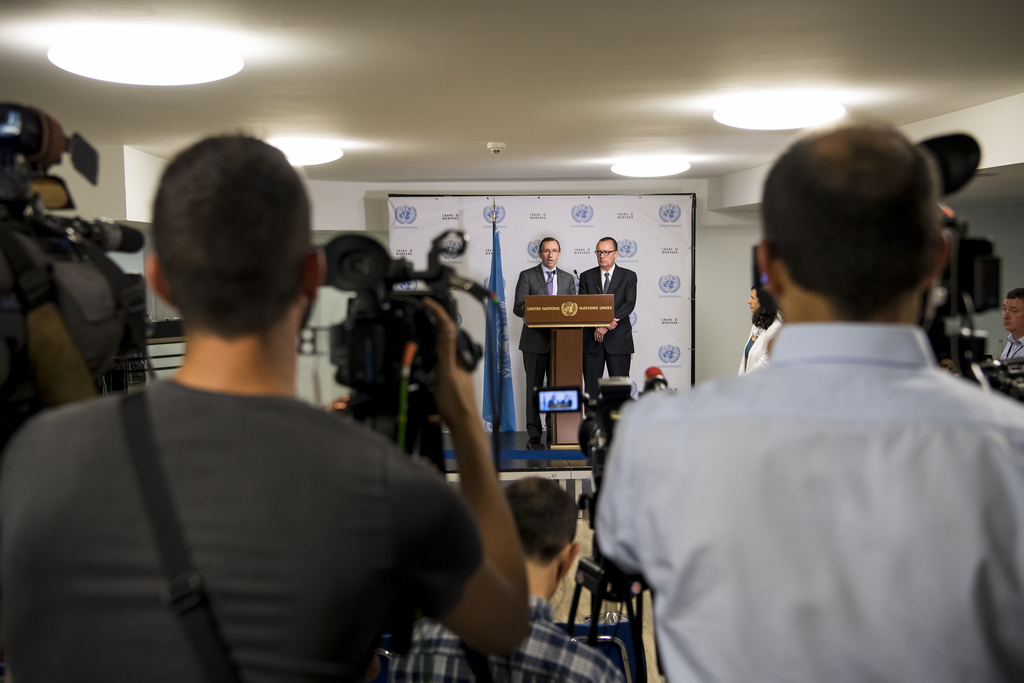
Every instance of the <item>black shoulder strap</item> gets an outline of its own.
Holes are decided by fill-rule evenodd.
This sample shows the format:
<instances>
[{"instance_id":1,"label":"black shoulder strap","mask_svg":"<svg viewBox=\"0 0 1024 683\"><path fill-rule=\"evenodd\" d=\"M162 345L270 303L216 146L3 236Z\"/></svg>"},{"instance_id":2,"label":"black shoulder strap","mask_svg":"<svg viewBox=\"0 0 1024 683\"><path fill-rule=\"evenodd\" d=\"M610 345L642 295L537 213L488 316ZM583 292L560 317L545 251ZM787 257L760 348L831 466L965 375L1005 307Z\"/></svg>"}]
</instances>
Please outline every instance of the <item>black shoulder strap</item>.
<instances>
[{"instance_id":1,"label":"black shoulder strap","mask_svg":"<svg viewBox=\"0 0 1024 683\"><path fill-rule=\"evenodd\" d=\"M210 683L239 683L239 678L226 646L219 634L201 577L192 565L182 529L160 461L158 448L154 438L145 392L141 391L129 395L121 400L121 412L126 439L147 515L156 540L167 583L163 597L165 602L178 616L190 642Z\"/></svg>"},{"instance_id":2,"label":"black shoulder strap","mask_svg":"<svg viewBox=\"0 0 1024 683\"><path fill-rule=\"evenodd\" d=\"M32 260L25 248L14 234L16 227L5 221L0 221L0 247L12 269L15 283L15 290L26 314L40 305L52 299L52 287L49 272L43 267L37 266Z\"/></svg>"}]
</instances>

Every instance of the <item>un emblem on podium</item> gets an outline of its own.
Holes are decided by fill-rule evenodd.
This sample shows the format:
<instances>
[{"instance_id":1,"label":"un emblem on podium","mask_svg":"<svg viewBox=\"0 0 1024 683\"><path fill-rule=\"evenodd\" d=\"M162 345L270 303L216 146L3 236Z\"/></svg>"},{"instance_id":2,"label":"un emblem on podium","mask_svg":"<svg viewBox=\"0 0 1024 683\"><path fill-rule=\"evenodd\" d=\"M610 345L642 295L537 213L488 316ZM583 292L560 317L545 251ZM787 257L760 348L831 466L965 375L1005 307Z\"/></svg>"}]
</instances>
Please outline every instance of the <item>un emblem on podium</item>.
<instances>
[{"instance_id":1,"label":"un emblem on podium","mask_svg":"<svg viewBox=\"0 0 1024 683\"><path fill-rule=\"evenodd\" d=\"M677 223L682 214L680 206L672 204L661 205L659 212L659 216L665 223Z\"/></svg>"},{"instance_id":2,"label":"un emblem on podium","mask_svg":"<svg viewBox=\"0 0 1024 683\"><path fill-rule=\"evenodd\" d=\"M660 277L658 284L662 292L670 294L676 292L680 289L681 279L677 276L672 274L668 274Z\"/></svg>"},{"instance_id":3,"label":"un emblem on podium","mask_svg":"<svg viewBox=\"0 0 1024 683\"><path fill-rule=\"evenodd\" d=\"M578 204L571 209L571 216L576 223L587 223L594 217L594 210L592 206L585 204Z\"/></svg>"},{"instance_id":4,"label":"un emblem on podium","mask_svg":"<svg viewBox=\"0 0 1024 683\"><path fill-rule=\"evenodd\" d=\"M561 311L564 316L568 317L572 317L576 315L578 311L578 305L574 302L568 301L561 304Z\"/></svg>"},{"instance_id":5,"label":"un emblem on podium","mask_svg":"<svg viewBox=\"0 0 1024 683\"><path fill-rule=\"evenodd\" d=\"M658 352L659 358L664 364L673 364L677 362L681 355L681 351L679 347L675 345L670 344L660 347Z\"/></svg>"},{"instance_id":6,"label":"un emblem on podium","mask_svg":"<svg viewBox=\"0 0 1024 683\"><path fill-rule=\"evenodd\" d=\"M414 207L407 205L403 205L395 208L395 220L400 224L405 224L405 225L413 223L417 217L417 211Z\"/></svg>"}]
</instances>

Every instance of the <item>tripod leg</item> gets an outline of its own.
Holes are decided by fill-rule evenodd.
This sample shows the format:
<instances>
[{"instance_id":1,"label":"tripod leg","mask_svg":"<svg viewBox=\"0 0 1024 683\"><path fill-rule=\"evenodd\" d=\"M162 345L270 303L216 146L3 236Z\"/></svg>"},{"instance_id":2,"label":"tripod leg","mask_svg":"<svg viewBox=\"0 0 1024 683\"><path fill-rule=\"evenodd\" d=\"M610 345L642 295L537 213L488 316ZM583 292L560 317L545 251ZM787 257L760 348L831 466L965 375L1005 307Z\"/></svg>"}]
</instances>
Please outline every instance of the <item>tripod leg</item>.
<instances>
[{"instance_id":1,"label":"tripod leg","mask_svg":"<svg viewBox=\"0 0 1024 683\"><path fill-rule=\"evenodd\" d=\"M577 582L575 587L573 596L570 607L567 624L567 632L570 637L573 637L574 628L574 624L576 617L582 589L582 582Z\"/></svg>"},{"instance_id":2,"label":"tripod leg","mask_svg":"<svg viewBox=\"0 0 1024 683\"><path fill-rule=\"evenodd\" d=\"M591 626L588 635L587 644L595 648L598 641L598 626L600 615L600 610L603 603L604 591L604 577L602 576L596 591L592 591L591 618Z\"/></svg>"},{"instance_id":3,"label":"tripod leg","mask_svg":"<svg viewBox=\"0 0 1024 683\"><path fill-rule=\"evenodd\" d=\"M634 645L634 650L636 662L636 683L647 683L647 676L646 655L642 635L642 596L642 592L636 597L637 603L636 611L634 614L633 598L626 600L627 616L629 620L631 634Z\"/></svg>"}]
</instances>

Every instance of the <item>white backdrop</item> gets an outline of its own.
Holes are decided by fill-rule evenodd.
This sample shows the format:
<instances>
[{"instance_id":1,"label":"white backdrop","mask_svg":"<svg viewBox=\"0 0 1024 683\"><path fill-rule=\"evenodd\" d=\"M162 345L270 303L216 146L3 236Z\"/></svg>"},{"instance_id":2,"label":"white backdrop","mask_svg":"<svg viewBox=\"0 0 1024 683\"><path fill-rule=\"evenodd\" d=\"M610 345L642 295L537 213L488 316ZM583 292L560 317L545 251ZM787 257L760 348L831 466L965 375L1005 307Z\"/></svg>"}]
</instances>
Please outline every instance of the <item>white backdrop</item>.
<instances>
[{"instance_id":1,"label":"white backdrop","mask_svg":"<svg viewBox=\"0 0 1024 683\"><path fill-rule=\"evenodd\" d=\"M594 250L598 239L609 235L620 243L616 266L634 270L638 277L637 302L632 318L635 351L630 372L634 385L642 388L645 369L659 365L673 390L685 390L691 386L692 241L694 194L673 195L491 196L389 196L389 240L392 256L408 258L418 270L425 268L431 241L444 230L464 230L470 241L462 257L442 257L442 262L455 268L457 272L494 288L489 282L492 210L497 214L509 325L512 372L516 398L517 430L525 431L524 407L525 377L518 345L523 321L512 313L516 285L520 271L540 264L537 251L541 237L554 236L562 245L558 267L569 272L586 270L597 266ZM459 322L480 344L484 339L484 308L466 294L456 293L461 318ZM482 389L482 369L477 370L478 400Z\"/></svg>"}]
</instances>

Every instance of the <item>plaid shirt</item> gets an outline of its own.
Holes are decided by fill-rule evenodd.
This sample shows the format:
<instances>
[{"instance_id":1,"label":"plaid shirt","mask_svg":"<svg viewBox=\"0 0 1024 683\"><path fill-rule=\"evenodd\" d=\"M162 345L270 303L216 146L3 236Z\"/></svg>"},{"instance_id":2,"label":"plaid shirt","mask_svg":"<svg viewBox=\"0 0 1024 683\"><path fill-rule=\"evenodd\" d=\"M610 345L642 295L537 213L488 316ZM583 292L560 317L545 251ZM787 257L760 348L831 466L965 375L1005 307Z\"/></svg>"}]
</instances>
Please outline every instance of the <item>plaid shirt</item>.
<instances>
[{"instance_id":1,"label":"plaid shirt","mask_svg":"<svg viewBox=\"0 0 1024 683\"><path fill-rule=\"evenodd\" d=\"M575 683L624 683L623 673L603 654L585 644L571 641L567 633L553 623L553 609L547 601L530 595L531 631L526 640L508 657L490 656L489 663L493 683L528 683L554 681L565 681ZM402 656L396 655L390 663L389 678L390 683L471 683L475 680L457 636L437 622L422 618L416 625L409 654Z\"/></svg>"}]
</instances>

